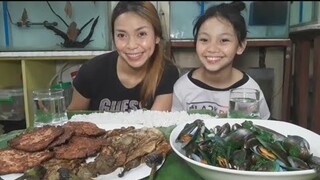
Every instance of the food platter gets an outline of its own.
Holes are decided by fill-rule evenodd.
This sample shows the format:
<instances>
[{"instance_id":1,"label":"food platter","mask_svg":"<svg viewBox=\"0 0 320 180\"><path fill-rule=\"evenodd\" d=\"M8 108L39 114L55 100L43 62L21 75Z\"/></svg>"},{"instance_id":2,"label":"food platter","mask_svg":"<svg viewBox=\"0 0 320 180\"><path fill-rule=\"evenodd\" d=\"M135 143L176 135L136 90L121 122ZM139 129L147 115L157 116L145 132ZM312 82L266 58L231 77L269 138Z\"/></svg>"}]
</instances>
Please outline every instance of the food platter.
<instances>
[{"instance_id":1,"label":"food platter","mask_svg":"<svg viewBox=\"0 0 320 180\"><path fill-rule=\"evenodd\" d=\"M246 171L231 169L223 168L202 163L196 161L189 158L185 155L185 151L181 148L181 144L175 141L179 134L186 124L192 122L185 122L185 123L178 125L172 132L170 136L170 143L172 148L175 153L179 156L193 169L201 176L205 179L218 180L224 179L225 180L253 180L257 179L262 180L274 179L281 180L315 180L314 178L317 176L316 171L312 169L296 171L269 172L253 171ZM320 151L319 147L320 141L320 136L317 134L309 130L293 124L286 122L282 121L270 120L252 120L254 124L266 127L278 132L284 135L299 135L304 137L310 144L310 151L316 156L320 156ZM214 120L204 120L206 127L211 128L215 127L217 125L222 125L229 122L231 126L236 123L241 123L247 119L216 119Z\"/></svg>"},{"instance_id":2,"label":"food platter","mask_svg":"<svg viewBox=\"0 0 320 180\"><path fill-rule=\"evenodd\" d=\"M149 176L150 172L151 172L151 168L149 167L144 163L142 164L141 164L137 167L127 172L126 172L124 176L120 178L118 175L122 170L124 168L119 168L114 171L111 173L105 175L101 175L94 179L99 180L107 179L114 180L124 180L141 179ZM140 124L120 124L110 123L106 123L104 124L95 124L100 128L102 128L106 130L110 130L118 128L125 127L133 126L136 128L140 128L144 127ZM21 176L23 174L21 173L17 173L13 174L9 174L0 176L3 180L13 180ZM95 157L90 157L92 158L87 158L87 162L93 161ZM165 160L163 160L162 164L157 167L157 170L162 166Z\"/></svg>"}]
</instances>

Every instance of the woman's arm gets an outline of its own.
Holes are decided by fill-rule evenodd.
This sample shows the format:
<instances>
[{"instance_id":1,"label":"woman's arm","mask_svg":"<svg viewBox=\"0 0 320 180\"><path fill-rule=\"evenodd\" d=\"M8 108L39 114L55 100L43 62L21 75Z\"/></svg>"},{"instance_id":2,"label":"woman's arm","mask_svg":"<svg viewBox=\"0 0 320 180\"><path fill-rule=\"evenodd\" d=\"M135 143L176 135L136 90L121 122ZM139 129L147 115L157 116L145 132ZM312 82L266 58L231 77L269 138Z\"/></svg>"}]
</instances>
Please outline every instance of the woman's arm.
<instances>
[{"instance_id":1,"label":"woman's arm","mask_svg":"<svg viewBox=\"0 0 320 180\"><path fill-rule=\"evenodd\" d=\"M156 98L152 107L151 110L162 111L171 111L172 101L172 93L168 94L164 94L156 96Z\"/></svg>"},{"instance_id":2,"label":"woman's arm","mask_svg":"<svg viewBox=\"0 0 320 180\"><path fill-rule=\"evenodd\" d=\"M73 89L73 93L72 100L70 104L67 109L68 111L77 110L87 110L89 106L90 99L88 99L84 97L74 88Z\"/></svg>"}]
</instances>

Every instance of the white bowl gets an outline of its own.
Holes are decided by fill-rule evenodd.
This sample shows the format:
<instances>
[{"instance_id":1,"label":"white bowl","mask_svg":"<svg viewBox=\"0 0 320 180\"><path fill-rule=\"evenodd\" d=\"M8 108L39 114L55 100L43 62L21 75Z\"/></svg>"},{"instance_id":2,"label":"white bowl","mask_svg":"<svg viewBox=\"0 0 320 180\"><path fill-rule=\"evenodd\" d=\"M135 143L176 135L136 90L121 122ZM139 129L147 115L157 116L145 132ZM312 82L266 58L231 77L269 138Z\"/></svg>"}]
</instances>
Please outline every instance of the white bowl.
<instances>
[{"instance_id":1,"label":"white bowl","mask_svg":"<svg viewBox=\"0 0 320 180\"><path fill-rule=\"evenodd\" d=\"M192 168L202 177L207 180L268 180L272 179L277 180L312 180L317 176L316 171L312 169L308 170L293 171L271 172L251 171L237 170L218 167L201 163L191 159L185 156L184 150L181 149L181 143L174 142L178 135L187 123L191 123L190 121L178 125L172 132L170 136L170 143L175 153L183 159L185 160L188 165ZM320 156L320 136L314 132L293 124L281 121L269 120L250 120L255 124L270 128L284 135L298 135L303 137L309 142L310 146L310 151L316 156ZM207 128L212 128L217 125L222 125L227 122L231 125L235 123L241 123L249 119L216 119L208 120L203 120Z\"/></svg>"}]
</instances>

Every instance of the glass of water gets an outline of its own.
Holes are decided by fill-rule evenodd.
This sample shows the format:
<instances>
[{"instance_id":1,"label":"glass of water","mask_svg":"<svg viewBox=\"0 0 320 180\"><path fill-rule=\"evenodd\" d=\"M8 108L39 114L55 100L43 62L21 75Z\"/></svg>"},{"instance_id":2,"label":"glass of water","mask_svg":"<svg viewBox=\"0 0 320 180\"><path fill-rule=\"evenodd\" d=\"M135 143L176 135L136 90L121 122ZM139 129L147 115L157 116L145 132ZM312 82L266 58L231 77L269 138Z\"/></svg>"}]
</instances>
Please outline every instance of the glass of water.
<instances>
[{"instance_id":1,"label":"glass of water","mask_svg":"<svg viewBox=\"0 0 320 180\"><path fill-rule=\"evenodd\" d=\"M33 91L34 111L34 127L40 127L47 124L53 125L57 125L62 124L68 120L67 115L65 103L65 98L63 94L63 89L45 89L41 90L35 90Z\"/></svg>"},{"instance_id":2,"label":"glass of water","mask_svg":"<svg viewBox=\"0 0 320 180\"><path fill-rule=\"evenodd\" d=\"M231 89L230 93L229 108L228 117L231 118L243 118L258 119L260 118L259 107L260 92L256 89L246 88L237 88L235 89Z\"/></svg>"}]
</instances>

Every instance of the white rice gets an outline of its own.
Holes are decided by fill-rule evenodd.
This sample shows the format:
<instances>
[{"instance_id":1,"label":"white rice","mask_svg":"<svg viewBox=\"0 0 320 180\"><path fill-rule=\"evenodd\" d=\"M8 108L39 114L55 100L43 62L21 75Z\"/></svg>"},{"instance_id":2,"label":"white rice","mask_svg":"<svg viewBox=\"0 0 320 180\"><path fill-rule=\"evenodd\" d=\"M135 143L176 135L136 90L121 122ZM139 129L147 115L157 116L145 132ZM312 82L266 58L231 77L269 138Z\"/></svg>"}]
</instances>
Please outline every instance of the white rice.
<instances>
[{"instance_id":1,"label":"white rice","mask_svg":"<svg viewBox=\"0 0 320 180\"><path fill-rule=\"evenodd\" d=\"M115 112L117 113L110 112L96 113L77 115L73 115L70 120L75 121L86 121L93 122L97 124L109 123L120 124L137 124L141 125L145 127L165 127L173 125L178 125L178 124L199 119L205 120L206 119L214 119L214 117L208 115L202 114L191 114L189 115L186 111L176 112L151 111L141 110L135 110L137 111L125 112Z\"/></svg>"}]
</instances>

